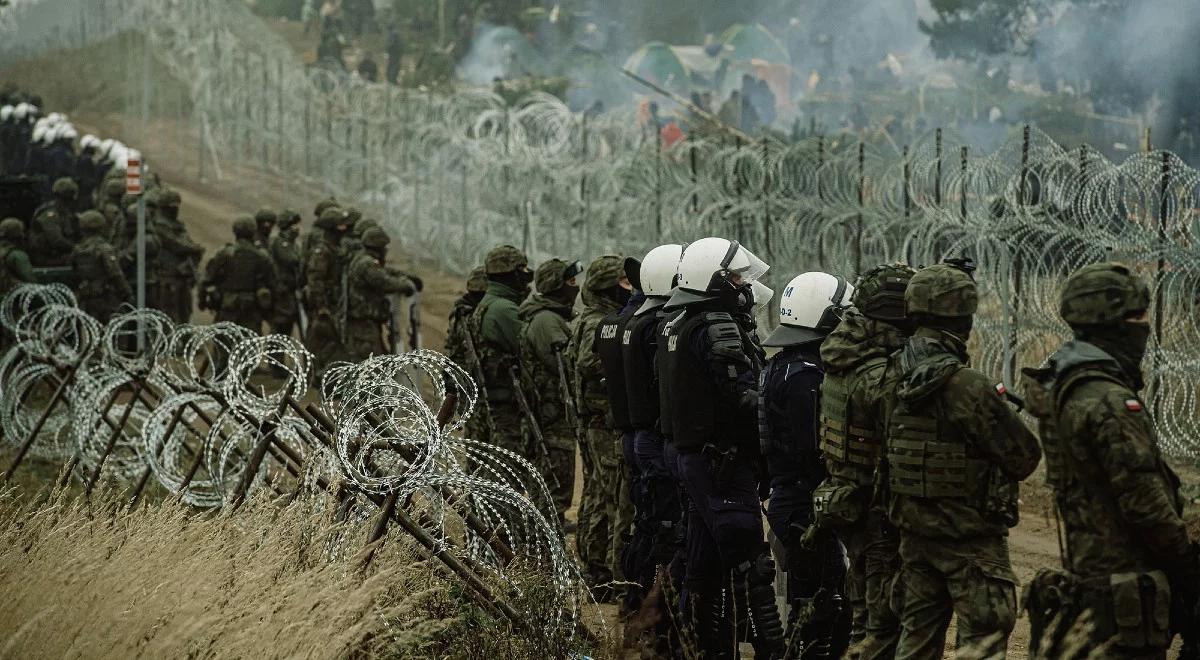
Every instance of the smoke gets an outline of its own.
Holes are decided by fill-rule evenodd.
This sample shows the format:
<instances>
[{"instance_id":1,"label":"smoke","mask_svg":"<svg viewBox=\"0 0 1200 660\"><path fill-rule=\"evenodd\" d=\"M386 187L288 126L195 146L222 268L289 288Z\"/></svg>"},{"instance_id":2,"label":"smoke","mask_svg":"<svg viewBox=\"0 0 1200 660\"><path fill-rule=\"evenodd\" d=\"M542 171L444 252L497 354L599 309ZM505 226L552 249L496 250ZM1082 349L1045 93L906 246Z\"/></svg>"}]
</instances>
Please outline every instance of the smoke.
<instances>
[{"instance_id":1,"label":"smoke","mask_svg":"<svg viewBox=\"0 0 1200 660\"><path fill-rule=\"evenodd\" d=\"M494 80L546 75L550 72L544 55L536 49L526 36L511 27L482 23L476 29L471 49L458 65L457 72L459 78L471 84L480 85L491 84Z\"/></svg>"}]
</instances>

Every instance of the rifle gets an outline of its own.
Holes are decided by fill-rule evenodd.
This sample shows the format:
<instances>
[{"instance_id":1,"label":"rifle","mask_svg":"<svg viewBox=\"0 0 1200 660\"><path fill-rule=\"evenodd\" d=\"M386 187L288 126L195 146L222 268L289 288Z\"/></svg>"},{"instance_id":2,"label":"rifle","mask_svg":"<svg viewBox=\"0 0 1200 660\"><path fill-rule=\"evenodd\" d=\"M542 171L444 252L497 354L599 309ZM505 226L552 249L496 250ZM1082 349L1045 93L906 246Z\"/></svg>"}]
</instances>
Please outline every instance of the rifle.
<instances>
[{"instance_id":1,"label":"rifle","mask_svg":"<svg viewBox=\"0 0 1200 660\"><path fill-rule=\"evenodd\" d=\"M578 413L572 396L562 353L565 346L557 345L551 348L554 353L557 365L560 387L562 391L563 403L567 420L571 428L576 428L578 425Z\"/></svg>"},{"instance_id":2,"label":"rifle","mask_svg":"<svg viewBox=\"0 0 1200 660\"><path fill-rule=\"evenodd\" d=\"M514 392L519 406L529 421L531 431L543 457L547 462L549 468L550 456L547 444L522 387L516 365L510 365L509 371L513 384ZM562 487L553 469L546 469L556 488Z\"/></svg>"},{"instance_id":3,"label":"rifle","mask_svg":"<svg viewBox=\"0 0 1200 660\"><path fill-rule=\"evenodd\" d=\"M297 322L299 327L299 331L301 339L306 339L308 332L308 319L301 291L297 288L292 294L295 299L297 307Z\"/></svg>"},{"instance_id":4,"label":"rifle","mask_svg":"<svg viewBox=\"0 0 1200 660\"><path fill-rule=\"evenodd\" d=\"M334 323L339 342L339 344L344 345L347 324L348 308L349 276L347 267L341 274L341 293L339 302L337 315L334 319Z\"/></svg>"},{"instance_id":5,"label":"rifle","mask_svg":"<svg viewBox=\"0 0 1200 660\"><path fill-rule=\"evenodd\" d=\"M421 336L420 291L416 291L410 296L409 307L409 346L412 351L421 350Z\"/></svg>"},{"instance_id":6,"label":"rifle","mask_svg":"<svg viewBox=\"0 0 1200 660\"><path fill-rule=\"evenodd\" d=\"M489 428L492 425L490 407L486 396L486 381L484 377L478 351L475 346L473 338L469 326L463 334L467 351L467 357L477 382L479 395L477 399L483 403L482 408L488 424Z\"/></svg>"},{"instance_id":7,"label":"rifle","mask_svg":"<svg viewBox=\"0 0 1200 660\"><path fill-rule=\"evenodd\" d=\"M388 304L389 308L388 321L388 346L392 354L398 355L404 352L401 345L401 336L399 318L399 297L393 294L388 296Z\"/></svg>"}]
</instances>

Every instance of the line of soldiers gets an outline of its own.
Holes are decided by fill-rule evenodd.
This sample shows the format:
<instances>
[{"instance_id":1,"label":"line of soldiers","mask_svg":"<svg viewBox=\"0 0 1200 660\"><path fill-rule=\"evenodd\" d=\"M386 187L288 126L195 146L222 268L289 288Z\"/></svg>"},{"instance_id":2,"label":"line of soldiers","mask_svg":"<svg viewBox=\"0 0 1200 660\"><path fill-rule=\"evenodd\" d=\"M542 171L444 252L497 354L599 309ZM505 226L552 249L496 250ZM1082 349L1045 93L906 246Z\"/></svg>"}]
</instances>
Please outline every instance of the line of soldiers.
<instances>
[{"instance_id":1,"label":"line of soldiers","mask_svg":"<svg viewBox=\"0 0 1200 660\"><path fill-rule=\"evenodd\" d=\"M454 308L447 350L484 382L487 414L468 432L534 460L553 489L560 517L571 502L573 439L583 459L585 479L576 540L580 560L598 598L616 598L611 582L635 583L620 599L628 614L640 608L657 652L679 655L686 647L712 658L737 657L737 643L750 642L757 657L942 658L951 617L957 616L957 653L972 657L1002 657L1020 610L1006 536L1018 521L1018 485L1035 471L1044 452L1060 520L1063 569L1040 571L1022 599L1031 619L1037 657L1064 657L1069 647L1121 657L1163 657L1175 633L1183 634L1190 653L1198 652L1200 555L1184 524L1178 479L1161 456L1140 391L1150 293L1127 267L1110 263L1085 267L1070 277L1062 293L1062 317L1076 335L1039 368L1025 370L1023 383L1040 426L1038 437L1020 420L1020 398L971 367L967 347L979 301L973 263L956 259L915 271L904 264L881 264L852 283L829 273L803 273L781 294L777 329L760 342L754 314L774 296L759 280L769 267L734 240L707 238L691 244L658 246L641 261L608 255L591 262L579 287L580 265L553 258L531 273L526 256L510 245L494 248ZM764 531L764 514L786 574L790 617L781 622L773 590L776 570ZM581 290L582 313L574 317L575 295Z\"/></svg>"}]
</instances>

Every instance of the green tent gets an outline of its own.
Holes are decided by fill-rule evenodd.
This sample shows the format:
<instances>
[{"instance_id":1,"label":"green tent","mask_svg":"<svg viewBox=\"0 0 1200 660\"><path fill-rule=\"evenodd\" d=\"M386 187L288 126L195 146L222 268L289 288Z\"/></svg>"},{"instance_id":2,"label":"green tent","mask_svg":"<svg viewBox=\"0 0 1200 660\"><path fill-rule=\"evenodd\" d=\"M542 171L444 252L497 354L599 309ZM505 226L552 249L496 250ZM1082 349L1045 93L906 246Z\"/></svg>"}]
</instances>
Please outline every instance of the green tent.
<instances>
[{"instance_id":1,"label":"green tent","mask_svg":"<svg viewBox=\"0 0 1200 660\"><path fill-rule=\"evenodd\" d=\"M669 46L661 42L650 42L640 48L627 59L625 69L647 80L673 92L686 95L690 89L690 73L684 64Z\"/></svg>"},{"instance_id":2,"label":"green tent","mask_svg":"<svg viewBox=\"0 0 1200 660\"><path fill-rule=\"evenodd\" d=\"M728 28L721 36L719 41L726 46L727 58L738 61L748 61L754 59L760 59L773 64L783 64L790 65L790 58L787 51L778 39L766 28L760 24L736 24Z\"/></svg>"}]
</instances>

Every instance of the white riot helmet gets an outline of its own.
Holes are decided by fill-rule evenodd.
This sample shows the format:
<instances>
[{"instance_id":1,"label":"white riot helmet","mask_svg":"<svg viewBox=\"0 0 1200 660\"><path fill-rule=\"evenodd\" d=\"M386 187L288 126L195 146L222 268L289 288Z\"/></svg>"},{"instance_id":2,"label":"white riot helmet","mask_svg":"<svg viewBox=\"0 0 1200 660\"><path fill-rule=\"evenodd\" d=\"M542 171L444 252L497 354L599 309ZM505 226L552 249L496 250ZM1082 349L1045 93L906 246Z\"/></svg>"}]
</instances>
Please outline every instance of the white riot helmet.
<instances>
[{"instance_id":1,"label":"white riot helmet","mask_svg":"<svg viewBox=\"0 0 1200 660\"><path fill-rule=\"evenodd\" d=\"M737 242L711 236L685 246L678 268L678 287L667 304L668 308L680 307L691 303L716 299L726 294L734 294L747 297L742 303L748 307L753 301L749 300L755 284L771 267ZM736 275L740 279L740 283L733 282Z\"/></svg>"},{"instance_id":2,"label":"white riot helmet","mask_svg":"<svg viewBox=\"0 0 1200 660\"><path fill-rule=\"evenodd\" d=\"M55 124L65 123L67 118L62 114L57 112L53 112L46 116L49 121Z\"/></svg>"},{"instance_id":3,"label":"white riot helmet","mask_svg":"<svg viewBox=\"0 0 1200 660\"><path fill-rule=\"evenodd\" d=\"M13 114L18 121L26 119L30 114L30 110L31 106L27 102L23 102L14 107Z\"/></svg>"},{"instance_id":4,"label":"white riot helmet","mask_svg":"<svg viewBox=\"0 0 1200 660\"><path fill-rule=\"evenodd\" d=\"M100 146L100 140L93 135L89 134L85 134L80 140L79 145L81 150L93 149L94 150Z\"/></svg>"},{"instance_id":5,"label":"white riot helmet","mask_svg":"<svg viewBox=\"0 0 1200 660\"><path fill-rule=\"evenodd\" d=\"M5 105L2 107L0 107L0 121L8 122L12 117L14 109L13 105Z\"/></svg>"},{"instance_id":6,"label":"white riot helmet","mask_svg":"<svg viewBox=\"0 0 1200 660\"><path fill-rule=\"evenodd\" d=\"M781 325L763 342L763 346L786 347L822 339L835 329L850 306L854 287L843 278L822 272L808 272L795 277L788 285L782 294L779 308Z\"/></svg>"},{"instance_id":7,"label":"white riot helmet","mask_svg":"<svg viewBox=\"0 0 1200 660\"><path fill-rule=\"evenodd\" d=\"M59 131L57 133L56 139L66 139L64 140L74 141L78 136L77 130L70 124L63 124Z\"/></svg>"},{"instance_id":8,"label":"white riot helmet","mask_svg":"<svg viewBox=\"0 0 1200 660\"><path fill-rule=\"evenodd\" d=\"M33 129L31 135L31 139L34 144L41 143L46 139L47 132L49 132L49 128L45 125L36 125Z\"/></svg>"},{"instance_id":9,"label":"white riot helmet","mask_svg":"<svg viewBox=\"0 0 1200 660\"><path fill-rule=\"evenodd\" d=\"M675 289L678 267L684 246L677 244L667 244L655 248L646 254L641 263L640 276L642 291L648 299L638 310L634 315L640 315L660 307Z\"/></svg>"}]
</instances>

